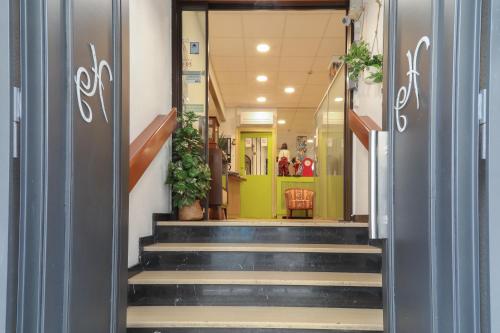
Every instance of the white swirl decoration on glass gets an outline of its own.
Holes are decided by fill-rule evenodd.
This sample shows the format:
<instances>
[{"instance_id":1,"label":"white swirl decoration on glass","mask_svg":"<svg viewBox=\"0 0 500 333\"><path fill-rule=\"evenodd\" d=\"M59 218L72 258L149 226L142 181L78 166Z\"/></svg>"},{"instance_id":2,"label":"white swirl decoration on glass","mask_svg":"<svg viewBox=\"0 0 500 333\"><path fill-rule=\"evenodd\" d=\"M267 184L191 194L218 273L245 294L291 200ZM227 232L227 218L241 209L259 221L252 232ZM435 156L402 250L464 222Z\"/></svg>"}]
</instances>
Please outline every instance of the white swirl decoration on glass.
<instances>
[{"instance_id":1,"label":"white swirl decoration on glass","mask_svg":"<svg viewBox=\"0 0 500 333\"><path fill-rule=\"evenodd\" d=\"M424 45L428 51L431 43L429 37L424 36L418 42L413 55L410 50L407 52L407 56L409 68L407 75L409 79L407 87L403 86L399 89L396 99L396 103L394 107L398 131L402 133L406 130L408 123L407 116L401 115L401 111L407 104L410 98L411 93L413 88L415 94L417 110L420 108L419 94L418 77L420 74L417 69L419 52L422 45Z\"/></svg>"},{"instance_id":2,"label":"white swirl decoration on glass","mask_svg":"<svg viewBox=\"0 0 500 333\"><path fill-rule=\"evenodd\" d=\"M82 99L82 94L88 97L94 97L99 87L99 94L101 110L107 123L108 123L108 119L103 98L104 85L102 81L102 76L104 68L108 73L109 81L113 82L113 76L110 65L104 59L97 63L97 59L95 47L92 43L89 43L91 49L93 65L91 69L94 76L92 81L89 71L83 67L79 67L74 79L76 84L77 92L77 100L80 114L85 122L91 123L93 118L93 112L88 102Z\"/></svg>"}]
</instances>

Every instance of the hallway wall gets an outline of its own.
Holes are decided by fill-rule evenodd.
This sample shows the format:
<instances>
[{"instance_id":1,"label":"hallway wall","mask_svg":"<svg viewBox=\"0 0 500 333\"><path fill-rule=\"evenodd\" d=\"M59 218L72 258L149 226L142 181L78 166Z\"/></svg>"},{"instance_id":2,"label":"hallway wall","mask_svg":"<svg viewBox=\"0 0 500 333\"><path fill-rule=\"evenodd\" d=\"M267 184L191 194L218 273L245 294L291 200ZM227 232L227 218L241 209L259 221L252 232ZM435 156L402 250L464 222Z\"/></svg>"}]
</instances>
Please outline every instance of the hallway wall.
<instances>
[{"instance_id":1,"label":"hallway wall","mask_svg":"<svg viewBox=\"0 0 500 333\"><path fill-rule=\"evenodd\" d=\"M157 0L130 0L130 139L131 143L158 114L164 114L169 112L172 106L171 67L171 1ZM168 164L171 157L171 144L169 140L156 157L130 194L129 213L129 244L128 263L129 267L138 263L139 247L139 238L152 235L152 213L169 213L171 209L171 195L169 187L164 184L166 179Z\"/></svg>"},{"instance_id":2,"label":"hallway wall","mask_svg":"<svg viewBox=\"0 0 500 333\"><path fill-rule=\"evenodd\" d=\"M355 135L353 138L353 214L358 215L368 215L368 152ZM354 93L353 103L355 111L360 115L370 116L378 125L382 126L382 84L366 84L360 79L358 89ZM361 31L363 31L363 38L371 46L373 41L377 24L378 4L374 1L367 1L365 4L364 25L361 24L363 20L355 24L355 40L361 39ZM379 53L383 53L383 6L380 14L378 38L377 37Z\"/></svg>"}]
</instances>

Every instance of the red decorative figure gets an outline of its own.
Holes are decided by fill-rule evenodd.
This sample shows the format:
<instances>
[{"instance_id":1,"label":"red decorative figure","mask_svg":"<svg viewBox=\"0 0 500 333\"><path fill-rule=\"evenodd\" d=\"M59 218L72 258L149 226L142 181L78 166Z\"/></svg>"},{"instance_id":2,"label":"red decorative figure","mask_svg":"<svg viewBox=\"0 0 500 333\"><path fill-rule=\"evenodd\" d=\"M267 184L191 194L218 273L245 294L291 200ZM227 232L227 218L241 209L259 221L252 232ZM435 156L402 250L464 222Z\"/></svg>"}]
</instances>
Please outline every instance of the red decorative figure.
<instances>
[{"instance_id":1,"label":"red decorative figure","mask_svg":"<svg viewBox=\"0 0 500 333\"><path fill-rule=\"evenodd\" d=\"M278 164L279 168L279 176L289 176L289 172L288 165L289 167L288 158L285 157L281 157Z\"/></svg>"},{"instance_id":2,"label":"red decorative figure","mask_svg":"<svg viewBox=\"0 0 500 333\"><path fill-rule=\"evenodd\" d=\"M302 175L304 177L312 177L314 173L313 170L313 164L314 164L313 160L309 158L305 158L302 162L302 168L303 166Z\"/></svg>"}]
</instances>

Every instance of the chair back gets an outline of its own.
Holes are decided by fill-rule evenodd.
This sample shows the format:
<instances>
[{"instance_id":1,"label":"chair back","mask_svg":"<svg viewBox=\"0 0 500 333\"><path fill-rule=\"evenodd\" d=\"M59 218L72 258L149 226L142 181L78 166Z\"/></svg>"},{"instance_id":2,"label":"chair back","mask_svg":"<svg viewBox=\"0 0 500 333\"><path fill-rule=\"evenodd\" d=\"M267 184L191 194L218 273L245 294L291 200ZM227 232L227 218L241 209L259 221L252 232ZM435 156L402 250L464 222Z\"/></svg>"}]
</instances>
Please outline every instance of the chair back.
<instances>
[{"instance_id":1,"label":"chair back","mask_svg":"<svg viewBox=\"0 0 500 333\"><path fill-rule=\"evenodd\" d=\"M297 188L290 188L285 191L285 198L287 209L311 209L313 208L315 192L311 190L307 189Z\"/></svg>"}]
</instances>

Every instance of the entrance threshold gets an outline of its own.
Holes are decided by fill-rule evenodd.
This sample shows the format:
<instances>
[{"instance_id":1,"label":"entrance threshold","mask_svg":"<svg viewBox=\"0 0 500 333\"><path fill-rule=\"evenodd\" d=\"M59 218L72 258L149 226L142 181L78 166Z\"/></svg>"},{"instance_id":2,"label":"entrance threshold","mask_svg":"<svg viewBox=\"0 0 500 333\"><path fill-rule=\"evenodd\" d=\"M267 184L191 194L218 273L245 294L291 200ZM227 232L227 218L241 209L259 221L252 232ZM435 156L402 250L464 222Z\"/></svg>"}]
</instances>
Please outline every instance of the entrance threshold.
<instances>
[{"instance_id":1,"label":"entrance threshold","mask_svg":"<svg viewBox=\"0 0 500 333\"><path fill-rule=\"evenodd\" d=\"M367 228L369 223L357 222L346 222L333 220L303 219L230 219L232 220L202 221L161 221L157 222L157 226L207 226L205 227L213 226L242 227L246 226L251 227L297 227L335 227L358 228Z\"/></svg>"}]
</instances>

